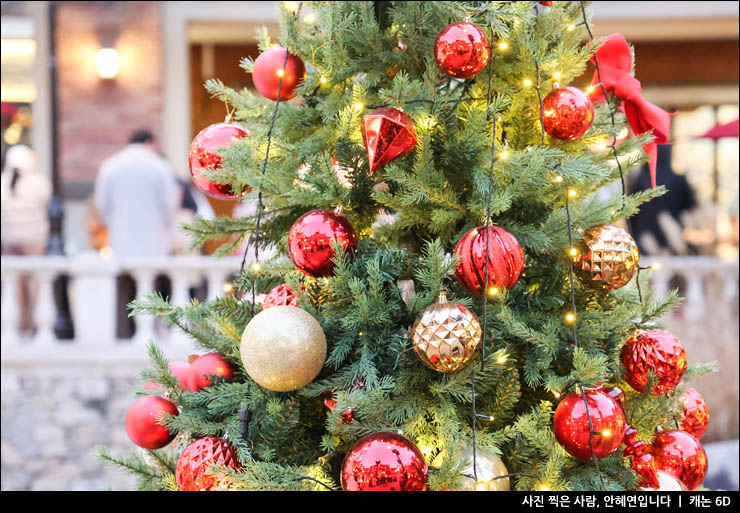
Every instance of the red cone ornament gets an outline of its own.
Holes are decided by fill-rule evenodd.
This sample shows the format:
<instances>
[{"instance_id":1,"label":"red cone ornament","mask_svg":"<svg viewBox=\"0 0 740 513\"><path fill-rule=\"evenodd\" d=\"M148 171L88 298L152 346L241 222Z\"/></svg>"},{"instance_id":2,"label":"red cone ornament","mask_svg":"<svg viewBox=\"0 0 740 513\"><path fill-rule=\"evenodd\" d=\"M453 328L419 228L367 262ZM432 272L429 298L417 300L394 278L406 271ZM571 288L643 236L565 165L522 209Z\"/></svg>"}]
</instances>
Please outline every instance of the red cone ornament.
<instances>
[{"instance_id":1,"label":"red cone ornament","mask_svg":"<svg viewBox=\"0 0 740 513\"><path fill-rule=\"evenodd\" d=\"M262 304L262 310L276 306L298 306L297 296L294 290L290 288L287 284L284 283L277 286L267 293Z\"/></svg>"},{"instance_id":2,"label":"red cone ornament","mask_svg":"<svg viewBox=\"0 0 740 513\"><path fill-rule=\"evenodd\" d=\"M249 135L248 131L237 124L224 122L211 125L200 131L192 141L189 156L189 168L194 182L199 189L211 197L219 199L234 199L249 192L249 188L245 187L240 194L233 194L231 185L227 184L215 183L202 174L205 171L214 171L222 168L223 157L217 153L220 148L229 146Z\"/></svg>"},{"instance_id":3,"label":"red cone ornament","mask_svg":"<svg viewBox=\"0 0 740 513\"><path fill-rule=\"evenodd\" d=\"M553 419L555 437L568 453L577 458L584 460L592 460L592 455L590 438L589 415L593 426L593 452L597 459L604 458L616 450L623 441L627 424L627 420L621 406L610 396L599 390L585 391L588 404L588 415L582 395L578 393L573 393L564 398L557 407Z\"/></svg>"},{"instance_id":4,"label":"red cone ornament","mask_svg":"<svg viewBox=\"0 0 740 513\"><path fill-rule=\"evenodd\" d=\"M657 433L651 446L651 452L654 456L657 469L667 472L678 479L691 491L699 487L704 480L707 471L708 463L706 453L701 443L694 437L685 431L677 430L668 430Z\"/></svg>"},{"instance_id":5,"label":"red cone ornament","mask_svg":"<svg viewBox=\"0 0 740 513\"><path fill-rule=\"evenodd\" d=\"M175 474L177 484L181 491L209 491L220 483L221 478L210 471L212 465L226 466L238 469L239 465L236 450L231 443L221 438L211 437L206 437L194 441L181 452L176 465Z\"/></svg>"},{"instance_id":6,"label":"red cone ornament","mask_svg":"<svg viewBox=\"0 0 740 513\"><path fill-rule=\"evenodd\" d=\"M496 288L511 289L518 280L524 268L525 262L523 250L514 236L506 230L497 226L488 226L488 284L489 290ZM466 289L475 294L482 295L486 286L486 237L485 226L481 226L471 230L464 235L457 244L454 252L460 259L455 273L458 280Z\"/></svg>"},{"instance_id":7,"label":"red cone ornament","mask_svg":"<svg viewBox=\"0 0 740 513\"><path fill-rule=\"evenodd\" d=\"M288 100L296 96L295 89L304 78L306 73L305 65L299 57L289 54L286 61L286 49L281 47L273 47L259 55L253 64L252 79L257 90L265 97L272 100L277 100L279 96L281 101Z\"/></svg>"},{"instance_id":8,"label":"red cone ornament","mask_svg":"<svg viewBox=\"0 0 740 513\"><path fill-rule=\"evenodd\" d=\"M343 490L348 491L427 491L427 465L421 452L416 445L401 435L391 432L381 432L368 435L360 439L345 456L342 466L341 483Z\"/></svg>"},{"instance_id":9,"label":"red cone ornament","mask_svg":"<svg viewBox=\"0 0 740 513\"><path fill-rule=\"evenodd\" d=\"M300 217L292 226L289 235L289 252L292 260L298 269L308 276L317 277L326 277L332 274L334 267L332 260L335 254L331 246L333 240L338 240L345 251L355 252L358 247L357 237L353 227L346 218L329 210L313 210Z\"/></svg>"},{"instance_id":10,"label":"red cone ornament","mask_svg":"<svg viewBox=\"0 0 740 513\"><path fill-rule=\"evenodd\" d=\"M707 404L699 392L689 386L682 395L680 399L684 408L681 413L681 428L699 440L703 437L707 430L710 418L710 414Z\"/></svg>"},{"instance_id":11,"label":"red cone ornament","mask_svg":"<svg viewBox=\"0 0 740 513\"><path fill-rule=\"evenodd\" d=\"M406 114L395 108L384 107L375 110L363 117L361 128L364 144L366 149L371 173L393 160L404 156L412 152L416 146L417 138L412 120Z\"/></svg>"},{"instance_id":12,"label":"red cone ornament","mask_svg":"<svg viewBox=\"0 0 740 513\"><path fill-rule=\"evenodd\" d=\"M135 444L143 448L152 450L162 448L174 439L175 435L168 432L166 427L158 423L164 414L178 415L177 406L171 401L159 396L150 395L139 398L130 406L126 414L125 421L126 430L129 437Z\"/></svg>"},{"instance_id":13,"label":"red cone ornament","mask_svg":"<svg viewBox=\"0 0 740 513\"><path fill-rule=\"evenodd\" d=\"M474 76L484 69L490 59L490 48L488 40L483 31L471 22L460 22L448 25L438 35L435 44L435 58L441 70L453 77L460 78L469 78Z\"/></svg>"},{"instance_id":14,"label":"red cone ornament","mask_svg":"<svg viewBox=\"0 0 740 513\"><path fill-rule=\"evenodd\" d=\"M221 354L217 353L209 353L199 357L192 362L188 376L188 388L190 392L197 392L213 384L206 376L216 376L227 381L231 380L234 375L234 369L232 365L225 360Z\"/></svg>"},{"instance_id":15,"label":"red cone ornament","mask_svg":"<svg viewBox=\"0 0 740 513\"><path fill-rule=\"evenodd\" d=\"M572 141L584 135L592 125L594 118L594 107L589 97L582 91L574 87L556 88L548 94L543 101L543 115L545 132L552 137L564 141Z\"/></svg>"},{"instance_id":16,"label":"red cone ornament","mask_svg":"<svg viewBox=\"0 0 740 513\"><path fill-rule=\"evenodd\" d=\"M656 372L657 378L653 395L665 394L671 392L681 380L687 368L687 359L685 350L678 339L671 333L665 330L641 330L638 334L630 338L623 347L620 354L620 359L625 371L624 379L634 389L639 392L644 392L648 381L648 371Z\"/></svg>"}]
</instances>

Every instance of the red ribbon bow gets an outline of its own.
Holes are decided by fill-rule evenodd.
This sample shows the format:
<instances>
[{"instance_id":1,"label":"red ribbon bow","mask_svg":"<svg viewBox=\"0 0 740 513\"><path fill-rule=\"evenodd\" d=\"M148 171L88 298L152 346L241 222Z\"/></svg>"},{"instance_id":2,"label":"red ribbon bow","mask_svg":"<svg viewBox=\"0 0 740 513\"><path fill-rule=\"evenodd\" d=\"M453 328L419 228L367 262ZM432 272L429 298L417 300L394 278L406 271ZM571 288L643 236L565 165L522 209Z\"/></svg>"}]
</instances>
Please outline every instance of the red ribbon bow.
<instances>
[{"instance_id":1,"label":"red ribbon bow","mask_svg":"<svg viewBox=\"0 0 740 513\"><path fill-rule=\"evenodd\" d=\"M635 134L639 135L652 130L655 139L643 147L649 158L649 166L651 177L652 187L656 187L657 144L667 143L670 126L670 116L668 112L644 100L639 80L630 74L632 63L632 57L628 43L621 34L616 33L606 36L604 45L595 53L599 63L599 69L594 74L591 84L595 85L601 82L607 92L615 95L621 99L623 111L632 130ZM596 87L592 94L592 100L597 102L605 100L600 87ZM594 55L590 61L595 62Z\"/></svg>"}]
</instances>

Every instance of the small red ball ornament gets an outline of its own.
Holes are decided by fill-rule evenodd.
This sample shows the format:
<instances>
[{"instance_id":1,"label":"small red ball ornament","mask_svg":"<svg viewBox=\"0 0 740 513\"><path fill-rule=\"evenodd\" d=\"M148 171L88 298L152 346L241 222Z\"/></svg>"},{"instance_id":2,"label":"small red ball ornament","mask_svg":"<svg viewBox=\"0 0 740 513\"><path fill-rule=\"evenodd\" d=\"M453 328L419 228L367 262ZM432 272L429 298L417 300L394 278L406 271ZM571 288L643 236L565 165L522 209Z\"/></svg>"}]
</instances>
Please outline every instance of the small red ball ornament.
<instances>
[{"instance_id":1,"label":"small red ball ornament","mask_svg":"<svg viewBox=\"0 0 740 513\"><path fill-rule=\"evenodd\" d=\"M548 94L543 101L543 115L545 132L552 137L564 141L572 141L584 135L592 125L594 118L594 108L591 100L584 92L574 87L556 88Z\"/></svg>"},{"instance_id":2,"label":"small red ball ornament","mask_svg":"<svg viewBox=\"0 0 740 513\"><path fill-rule=\"evenodd\" d=\"M218 484L219 476L213 474L210 470L211 465L219 465L239 469L238 457L236 450L231 443L221 438L211 437L204 437L193 442L184 449L178 458L175 471L176 482L181 491L209 491Z\"/></svg>"},{"instance_id":3,"label":"small red ball ornament","mask_svg":"<svg viewBox=\"0 0 740 513\"><path fill-rule=\"evenodd\" d=\"M290 288L287 284L284 283L277 286L267 293L262 304L262 310L276 306L298 306L297 296L294 290Z\"/></svg>"},{"instance_id":4,"label":"small red ball ornament","mask_svg":"<svg viewBox=\"0 0 740 513\"><path fill-rule=\"evenodd\" d=\"M337 409L337 401L335 393L331 391L327 391L322 396L324 405L328 409L333 411ZM347 408L341 412L340 417L342 424L353 424L354 408Z\"/></svg>"},{"instance_id":5,"label":"small red ball ornament","mask_svg":"<svg viewBox=\"0 0 740 513\"><path fill-rule=\"evenodd\" d=\"M496 288L511 289L518 280L524 268L525 262L523 250L514 236L506 230L497 226L488 226L488 286L490 291ZM486 286L486 235L485 226L480 226L469 231L460 239L455 248L454 253L460 259L455 273L458 280L466 289L475 294L482 295Z\"/></svg>"},{"instance_id":6,"label":"small red ball ornament","mask_svg":"<svg viewBox=\"0 0 740 513\"><path fill-rule=\"evenodd\" d=\"M259 55L254 62L252 74L252 79L256 88L264 97L276 101L279 97L281 101L291 100L296 95L295 90L301 81L305 78L306 70L302 59L290 53L286 59L287 49L280 47L273 47Z\"/></svg>"},{"instance_id":7,"label":"small red ball ornament","mask_svg":"<svg viewBox=\"0 0 740 513\"><path fill-rule=\"evenodd\" d=\"M394 108L384 107L375 110L364 116L362 121L361 130L371 173L393 160L404 156L412 152L416 145L417 139L413 122L404 112Z\"/></svg>"},{"instance_id":8,"label":"small red ball ornament","mask_svg":"<svg viewBox=\"0 0 740 513\"><path fill-rule=\"evenodd\" d=\"M353 227L346 218L329 210L313 210L300 217L292 226L289 235L289 252L292 260L298 269L306 275L314 277L326 277L332 274L334 267L332 260L335 254L331 246L333 240L337 239L345 251L355 252L358 247L357 237Z\"/></svg>"},{"instance_id":9,"label":"small red ball ornament","mask_svg":"<svg viewBox=\"0 0 740 513\"><path fill-rule=\"evenodd\" d=\"M707 430L710 418L710 414L707 404L699 392L689 386L682 395L680 399L684 408L681 413L681 428L699 440L703 437Z\"/></svg>"},{"instance_id":10,"label":"small red ball ornament","mask_svg":"<svg viewBox=\"0 0 740 513\"><path fill-rule=\"evenodd\" d=\"M130 406L126 414L125 421L126 430L129 437L135 444L143 448L152 450L162 448L174 439L175 435L169 433L166 427L158 423L164 414L178 415L177 406L171 401L159 396L150 395L139 398Z\"/></svg>"},{"instance_id":11,"label":"small red ball ornament","mask_svg":"<svg viewBox=\"0 0 740 513\"><path fill-rule=\"evenodd\" d=\"M488 39L482 30L472 23L468 22L460 22L451 24L444 28L437 37L434 51L436 60L440 68L449 75L458 78L469 78L474 76L484 69L490 58L490 48Z\"/></svg>"},{"instance_id":12,"label":"small red ball ornament","mask_svg":"<svg viewBox=\"0 0 740 513\"><path fill-rule=\"evenodd\" d=\"M655 458L656 468L669 473L678 479L691 491L699 487L703 481L707 472L708 462L705 450L700 442L689 433L679 430L668 430L657 433L651 446L651 452Z\"/></svg>"},{"instance_id":13,"label":"small red ball ornament","mask_svg":"<svg viewBox=\"0 0 740 513\"><path fill-rule=\"evenodd\" d=\"M188 390L188 381L191 364L190 363L181 361L174 361L169 363L168 368L170 374L178 379L179 385L183 390Z\"/></svg>"},{"instance_id":14,"label":"small red ball ornament","mask_svg":"<svg viewBox=\"0 0 740 513\"><path fill-rule=\"evenodd\" d=\"M230 146L239 140L249 135L248 131L237 124L224 122L210 125L199 132L192 141L189 156L189 167L194 183L205 193L214 198L227 200L234 199L249 192L249 188L245 187L240 194L233 194L231 185L213 182L203 175L203 171L214 171L222 168L223 157L217 153L220 148Z\"/></svg>"},{"instance_id":15,"label":"small red ball ornament","mask_svg":"<svg viewBox=\"0 0 740 513\"><path fill-rule=\"evenodd\" d=\"M199 357L192 362L188 375L188 390L191 392L197 392L213 384L206 376L216 376L227 381L231 380L234 375L234 369L232 365L225 360L221 354L217 353L209 353Z\"/></svg>"},{"instance_id":16,"label":"small red ball ornament","mask_svg":"<svg viewBox=\"0 0 740 513\"><path fill-rule=\"evenodd\" d=\"M624 345L620 354L620 359L625 371L624 379L635 390L643 393L648 382L648 371L654 372L657 376L653 395L665 394L671 392L680 382L687 368L687 358L685 350L678 339L671 333L665 330L641 330L636 336L632 336Z\"/></svg>"},{"instance_id":17,"label":"small red ball ornament","mask_svg":"<svg viewBox=\"0 0 740 513\"><path fill-rule=\"evenodd\" d=\"M427 465L421 452L416 445L401 435L390 432L381 432L368 435L360 439L345 456L342 466L341 483L343 490L348 491L427 491Z\"/></svg>"},{"instance_id":18,"label":"small red ball ornament","mask_svg":"<svg viewBox=\"0 0 740 513\"><path fill-rule=\"evenodd\" d=\"M589 415L593 428L593 453L597 459L604 458L616 450L623 441L627 424L627 420L621 406L610 396L599 390L585 391L588 407L588 416L582 395L578 393L572 393L562 400L556 409L553 422L555 437L568 453L577 458L584 460L592 460L589 420Z\"/></svg>"}]
</instances>

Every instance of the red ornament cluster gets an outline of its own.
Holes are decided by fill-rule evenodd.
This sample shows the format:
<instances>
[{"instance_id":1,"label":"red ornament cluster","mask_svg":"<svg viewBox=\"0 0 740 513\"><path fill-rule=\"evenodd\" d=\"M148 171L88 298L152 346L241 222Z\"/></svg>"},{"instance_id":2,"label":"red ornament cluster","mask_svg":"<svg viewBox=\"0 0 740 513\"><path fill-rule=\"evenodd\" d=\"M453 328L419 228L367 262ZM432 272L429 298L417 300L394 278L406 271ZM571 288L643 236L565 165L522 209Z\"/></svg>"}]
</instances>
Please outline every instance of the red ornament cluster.
<instances>
[{"instance_id":1,"label":"red ornament cluster","mask_svg":"<svg viewBox=\"0 0 740 513\"><path fill-rule=\"evenodd\" d=\"M639 392L644 392L648 381L648 372L652 370L657 376L657 382L653 391L653 395L665 394L671 392L681 380L687 368L687 358L685 350L678 339L672 334L665 330L642 330L637 335L630 338L623 347L620 354L620 359L625 371L624 379L634 389Z\"/></svg>"},{"instance_id":2,"label":"red ornament cluster","mask_svg":"<svg viewBox=\"0 0 740 513\"><path fill-rule=\"evenodd\" d=\"M335 254L331 246L333 240L338 240L345 251L354 252L358 249L358 241L353 227L346 218L329 210L313 210L300 217L292 226L289 235L289 251L292 261L299 270L310 277L326 277L332 274L334 267L332 260Z\"/></svg>"},{"instance_id":3,"label":"red ornament cluster","mask_svg":"<svg viewBox=\"0 0 740 513\"><path fill-rule=\"evenodd\" d=\"M225 360L221 354L217 353L209 353L196 358L190 365L187 378L188 388L190 392L197 392L213 384L206 376L216 376L227 381L233 379L234 373L234 369L232 365Z\"/></svg>"},{"instance_id":4,"label":"red ornament cluster","mask_svg":"<svg viewBox=\"0 0 740 513\"><path fill-rule=\"evenodd\" d=\"M257 90L267 99L286 101L296 96L295 89L305 77L306 71L303 61L298 57L289 53L286 60L287 49L276 46L269 49L258 56L254 63L252 74L252 80Z\"/></svg>"},{"instance_id":5,"label":"red ornament cluster","mask_svg":"<svg viewBox=\"0 0 740 513\"><path fill-rule=\"evenodd\" d=\"M518 280L525 266L525 260L522 248L514 236L506 230L497 226L488 226L488 287L511 289ZM459 262L455 273L458 280L466 289L475 294L482 295L486 286L486 233L485 226L479 226L466 233L457 244L454 251L455 255L459 257Z\"/></svg>"},{"instance_id":6,"label":"red ornament cluster","mask_svg":"<svg viewBox=\"0 0 740 513\"><path fill-rule=\"evenodd\" d=\"M221 438L211 437L204 437L193 442L182 451L178 458L175 471L176 482L181 491L209 491L218 484L219 477L211 472L211 465L218 465L239 469L239 464L236 450L231 443Z\"/></svg>"},{"instance_id":7,"label":"red ornament cluster","mask_svg":"<svg viewBox=\"0 0 740 513\"><path fill-rule=\"evenodd\" d=\"M702 438L707 430L710 418L710 413L707 404L699 392L689 386L680 398L683 408L681 415L681 427L698 440Z\"/></svg>"},{"instance_id":8,"label":"red ornament cluster","mask_svg":"<svg viewBox=\"0 0 740 513\"><path fill-rule=\"evenodd\" d=\"M138 398L127 410L125 421L126 430L129 437L135 444L143 448L152 450L162 448L171 442L175 435L170 433L167 428L159 423L164 414L178 415L177 406L171 401L157 395L149 395Z\"/></svg>"},{"instance_id":9,"label":"red ornament cluster","mask_svg":"<svg viewBox=\"0 0 740 513\"><path fill-rule=\"evenodd\" d=\"M404 156L412 152L416 145L417 139L413 122L404 112L394 108L386 107L374 110L363 117L361 128L362 135L367 154L371 173L393 160Z\"/></svg>"},{"instance_id":10,"label":"red ornament cluster","mask_svg":"<svg viewBox=\"0 0 740 513\"><path fill-rule=\"evenodd\" d=\"M246 129L237 124L224 122L210 125L199 132L192 141L189 156L189 168L193 181L200 190L212 197L219 199L234 199L247 193L249 189L245 187L240 194L233 194L231 185L213 182L203 175L203 171L214 171L222 168L223 157L216 152L221 148L230 146L250 134Z\"/></svg>"},{"instance_id":11,"label":"red ornament cluster","mask_svg":"<svg viewBox=\"0 0 740 513\"><path fill-rule=\"evenodd\" d=\"M275 287L267 293L262 303L262 311L275 306L298 306L297 296L294 290L290 288L287 284L284 283Z\"/></svg>"},{"instance_id":12,"label":"red ornament cluster","mask_svg":"<svg viewBox=\"0 0 740 513\"><path fill-rule=\"evenodd\" d=\"M440 68L447 74L456 78L469 78L474 76L484 69L490 59L490 47L488 39L482 30L472 23L468 22L460 22L448 25L439 34L435 42L434 52L435 58Z\"/></svg>"},{"instance_id":13,"label":"red ornament cluster","mask_svg":"<svg viewBox=\"0 0 740 513\"><path fill-rule=\"evenodd\" d=\"M589 97L582 91L574 87L565 87L552 90L545 98L542 103L544 127L546 133L554 138L565 141L572 141L584 135L592 125L594 118L594 107Z\"/></svg>"},{"instance_id":14,"label":"red ornament cluster","mask_svg":"<svg viewBox=\"0 0 740 513\"><path fill-rule=\"evenodd\" d=\"M655 464L658 470L662 470L676 477L690 490L694 490L700 486L706 475L708 464L706 453L701 443L693 436L685 431L677 430L668 430L657 433L651 445L651 452L655 459Z\"/></svg>"}]
</instances>

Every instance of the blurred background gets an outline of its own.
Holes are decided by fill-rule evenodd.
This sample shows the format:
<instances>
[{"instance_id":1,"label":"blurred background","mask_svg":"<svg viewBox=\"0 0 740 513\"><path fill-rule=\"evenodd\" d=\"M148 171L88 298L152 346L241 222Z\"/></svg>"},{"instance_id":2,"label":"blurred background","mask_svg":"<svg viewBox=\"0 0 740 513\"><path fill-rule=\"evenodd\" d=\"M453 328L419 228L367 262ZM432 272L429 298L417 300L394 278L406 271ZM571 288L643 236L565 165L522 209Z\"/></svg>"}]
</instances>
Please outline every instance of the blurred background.
<instances>
[{"instance_id":1,"label":"blurred background","mask_svg":"<svg viewBox=\"0 0 740 513\"><path fill-rule=\"evenodd\" d=\"M205 126L225 120L225 105L209 98L201 84L214 76L235 89L252 88L251 76L238 67L240 57L259 55L253 34L263 24L277 38L275 2L91 2L5 1L1 2L2 142L2 431L2 490L132 490L133 479L96 461L94 446L104 444L116 452L132 450L123 422L138 371L147 365L145 342L154 338L172 359L185 360L193 348L187 339L149 318L126 319L124 304L154 289L169 295L175 303L232 293L230 282L240 257L210 258L218 243L209 244L201 255L182 255L183 236L167 233L168 247L153 249L139 242L145 235L140 223L116 228L108 191L115 162L138 159L168 169L178 186L161 195L155 183L128 184L150 192L169 221L184 222L196 215L237 215L246 206L205 197L192 185L186 164L191 139ZM660 293L678 287L687 300L665 323L683 342L692 362L718 360L721 371L694 383L711 408L710 428L702 440L709 454L708 488L738 489L738 2L630 2L602 1L593 3L596 36L620 32L635 46L636 72L646 99L673 113L670 146L662 148L658 180L671 190L664 201L632 221L645 265L660 263L650 278ZM628 189L645 189L645 170L629 174ZM161 214L142 212L135 201L127 207L153 219ZM131 241L126 248L114 250L116 237ZM592 74L590 69L576 85L587 85ZM617 183L603 194L622 190Z\"/></svg>"}]
</instances>

